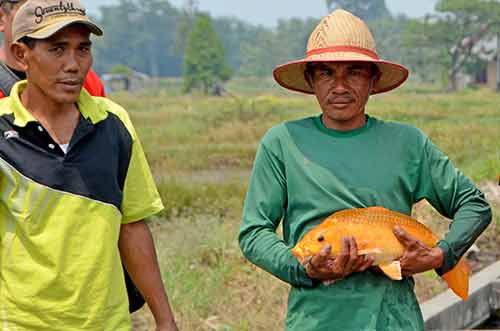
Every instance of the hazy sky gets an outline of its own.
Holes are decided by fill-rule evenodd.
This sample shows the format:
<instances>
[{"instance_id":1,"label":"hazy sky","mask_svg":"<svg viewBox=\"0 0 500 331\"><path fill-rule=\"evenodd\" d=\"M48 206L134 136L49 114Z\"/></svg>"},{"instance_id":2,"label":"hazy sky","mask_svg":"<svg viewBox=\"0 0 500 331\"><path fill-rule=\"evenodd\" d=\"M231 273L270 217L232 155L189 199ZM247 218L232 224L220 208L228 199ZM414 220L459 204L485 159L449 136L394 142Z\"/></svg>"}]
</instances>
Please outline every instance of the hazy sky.
<instances>
[{"instance_id":1,"label":"hazy sky","mask_svg":"<svg viewBox=\"0 0 500 331\"><path fill-rule=\"evenodd\" d=\"M327 11L325 1L321 0L199 0L201 10L210 12L214 16L235 16L253 24L260 24L268 26L274 26L279 18L302 17L315 17L319 18L326 15ZM432 11L437 0L386 0L387 5L393 13L403 13L411 17L420 17L427 13ZM91 13L95 13L99 5L114 3L116 0L81 0L89 9ZM169 0L173 5L179 7L185 3L185 0Z\"/></svg>"}]
</instances>

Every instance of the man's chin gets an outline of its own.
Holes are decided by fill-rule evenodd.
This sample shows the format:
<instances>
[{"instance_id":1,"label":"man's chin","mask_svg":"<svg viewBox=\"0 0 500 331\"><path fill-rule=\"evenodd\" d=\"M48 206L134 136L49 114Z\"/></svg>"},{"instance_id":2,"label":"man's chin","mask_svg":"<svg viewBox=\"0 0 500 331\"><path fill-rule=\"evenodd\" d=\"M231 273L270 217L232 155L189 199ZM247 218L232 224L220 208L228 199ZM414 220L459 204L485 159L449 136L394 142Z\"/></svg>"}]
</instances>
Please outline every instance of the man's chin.
<instances>
[{"instance_id":1,"label":"man's chin","mask_svg":"<svg viewBox=\"0 0 500 331\"><path fill-rule=\"evenodd\" d=\"M57 89L54 94L51 95L56 99L58 103L64 103L66 104L71 103L75 103L78 99L80 95L82 87L80 86L81 87Z\"/></svg>"},{"instance_id":2,"label":"man's chin","mask_svg":"<svg viewBox=\"0 0 500 331\"><path fill-rule=\"evenodd\" d=\"M328 115L331 119L338 121L347 121L351 120L354 116L352 111L348 108L342 109L334 108L329 110Z\"/></svg>"},{"instance_id":3,"label":"man's chin","mask_svg":"<svg viewBox=\"0 0 500 331\"><path fill-rule=\"evenodd\" d=\"M63 104L72 104L76 103L80 94L81 93L76 94L72 93L63 93L65 94L60 94L56 96L55 95L54 101L56 101L56 103Z\"/></svg>"}]
</instances>

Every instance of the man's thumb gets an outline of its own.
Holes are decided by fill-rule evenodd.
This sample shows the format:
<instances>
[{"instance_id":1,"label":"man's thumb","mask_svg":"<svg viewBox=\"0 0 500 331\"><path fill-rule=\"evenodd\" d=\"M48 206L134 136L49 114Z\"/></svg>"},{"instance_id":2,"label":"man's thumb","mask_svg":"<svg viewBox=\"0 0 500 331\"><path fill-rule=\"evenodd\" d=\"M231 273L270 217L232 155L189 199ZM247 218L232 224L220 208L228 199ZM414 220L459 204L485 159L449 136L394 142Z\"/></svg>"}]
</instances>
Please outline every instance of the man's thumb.
<instances>
[{"instance_id":1,"label":"man's thumb","mask_svg":"<svg viewBox=\"0 0 500 331\"><path fill-rule=\"evenodd\" d=\"M326 244L322 249L319 254L322 259L326 259L330 254L331 250L331 246L330 244Z\"/></svg>"},{"instance_id":2,"label":"man's thumb","mask_svg":"<svg viewBox=\"0 0 500 331\"><path fill-rule=\"evenodd\" d=\"M394 233L398 240L403 243L407 243L408 242L410 238L409 239L405 231L399 226L395 226L393 230Z\"/></svg>"}]
</instances>

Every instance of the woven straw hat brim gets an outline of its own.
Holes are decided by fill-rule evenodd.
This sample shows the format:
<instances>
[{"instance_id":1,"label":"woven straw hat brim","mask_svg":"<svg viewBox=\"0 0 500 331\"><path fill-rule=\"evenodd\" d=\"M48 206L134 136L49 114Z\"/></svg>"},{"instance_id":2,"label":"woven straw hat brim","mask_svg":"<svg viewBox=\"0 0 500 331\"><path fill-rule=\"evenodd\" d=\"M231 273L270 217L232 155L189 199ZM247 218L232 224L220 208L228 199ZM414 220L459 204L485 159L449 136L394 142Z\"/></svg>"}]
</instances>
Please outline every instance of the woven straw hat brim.
<instances>
[{"instance_id":1,"label":"woven straw hat brim","mask_svg":"<svg viewBox=\"0 0 500 331\"><path fill-rule=\"evenodd\" d=\"M407 80L409 73L407 68L399 64L379 59L375 59L369 56L355 52L337 52L333 53L325 53L313 55L303 59L286 63L275 68L273 72L273 76L278 83L285 88L295 91L310 94L315 94L305 77L305 72L306 64L310 62L371 62L378 66L381 73L381 78L373 86L371 94L376 94L386 92L394 89L400 86Z\"/></svg>"}]
</instances>

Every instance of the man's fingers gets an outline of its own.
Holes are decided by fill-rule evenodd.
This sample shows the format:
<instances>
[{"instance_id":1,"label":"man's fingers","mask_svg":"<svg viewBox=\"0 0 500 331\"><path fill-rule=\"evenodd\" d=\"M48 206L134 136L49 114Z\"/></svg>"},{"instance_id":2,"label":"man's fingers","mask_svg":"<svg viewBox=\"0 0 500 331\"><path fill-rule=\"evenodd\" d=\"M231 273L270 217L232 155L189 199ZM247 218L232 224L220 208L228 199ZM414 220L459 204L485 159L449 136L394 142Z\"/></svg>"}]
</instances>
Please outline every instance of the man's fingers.
<instances>
[{"instance_id":1,"label":"man's fingers","mask_svg":"<svg viewBox=\"0 0 500 331\"><path fill-rule=\"evenodd\" d=\"M312 258L310 262L311 263L313 268L321 267L321 266L325 264L328 259L329 259L331 251L331 245L327 244L326 244L317 255Z\"/></svg>"},{"instance_id":2,"label":"man's fingers","mask_svg":"<svg viewBox=\"0 0 500 331\"><path fill-rule=\"evenodd\" d=\"M318 255L318 259L322 261L326 261L329 257L331 252L331 246L330 244L326 244L321 250Z\"/></svg>"},{"instance_id":3,"label":"man's fingers","mask_svg":"<svg viewBox=\"0 0 500 331\"><path fill-rule=\"evenodd\" d=\"M398 240L406 247L411 247L409 246L415 245L417 240L399 226L395 226L393 231Z\"/></svg>"},{"instance_id":4,"label":"man's fingers","mask_svg":"<svg viewBox=\"0 0 500 331\"><path fill-rule=\"evenodd\" d=\"M336 260L337 260L337 265L340 270L344 270L346 264L349 258L350 248L350 243L348 238L344 237L342 240L342 244L341 251L339 255Z\"/></svg>"},{"instance_id":5,"label":"man's fingers","mask_svg":"<svg viewBox=\"0 0 500 331\"><path fill-rule=\"evenodd\" d=\"M331 256L330 255L331 251L331 247L332 248L330 244L326 244L322 249L320 252L321 255L325 257Z\"/></svg>"},{"instance_id":6,"label":"man's fingers","mask_svg":"<svg viewBox=\"0 0 500 331\"><path fill-rule=\"evenodd\" d=\"M361 267L366 261L366 257L365 255L361 255L356 258L355 262L352 267L352 271L356 272L357 270L358 272Z\"/></svg>"},{"instance_id":7,"label":"man's fingers","mask_svg":"<svg viewBox=\"0 0 500 331\"><path fill-rule=\"evenodd\" d=\"M346 239L348 239L349 245L348 260L346 261L345 268L345 273L350 273L356 268L354 268L356 263L358 259L357 246L354 237L350 237Z\"/></svg>"},{"instance_id":8,"label":"man's fingers","mask_svg":"<svg viewBox=\"0 0 500 331\"><path fill-rule=\"evenodd\" d=\"M358 256L358 250L356 241L354 237L350 237L349 239L350 243L350 249L351 247L350 255L351 259L356 259Z\"/></svg>"},{"instance_id":9,"label":"man's fingers","mask_svg":"<svg viewBox=\"0 0 500 331\"><path fill-rule=\"evenodd\" d=\"M374 257L370 256L364 256L363 262L362 263L357 270L357 271L361 272L364 271L373 265L374 261Z\"/></svg>"}]
</instances>

